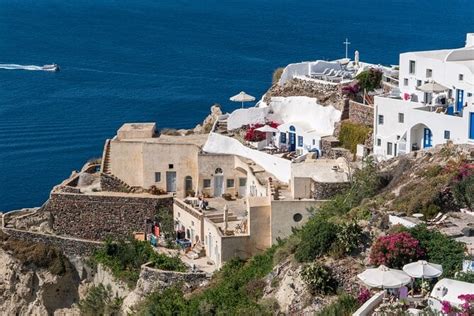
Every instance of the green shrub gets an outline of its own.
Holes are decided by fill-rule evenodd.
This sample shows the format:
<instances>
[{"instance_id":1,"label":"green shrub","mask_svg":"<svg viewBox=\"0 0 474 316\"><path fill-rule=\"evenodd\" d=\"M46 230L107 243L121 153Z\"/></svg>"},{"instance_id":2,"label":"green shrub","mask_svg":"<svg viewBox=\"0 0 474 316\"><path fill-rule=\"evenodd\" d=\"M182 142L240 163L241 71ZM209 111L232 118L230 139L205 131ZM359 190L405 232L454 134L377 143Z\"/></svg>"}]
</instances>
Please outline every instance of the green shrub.
<instances>
[{"instance_id":1,"label":"green shrub","mask_svg":"<svg viewBox=\"0 0 474 316\"><path fill-rule=\"evenodd\" d=\"M177 315L189 315L189 307L182 291L178 286L165 288L162 292L155 292L148 296L144 301L134 308L134 315L145 315L147 316L156 315L172 316Z\"/></svg>"},{"instance_id":2,"label":"green shrub","mask_svg":"<svg viewBox=\"0 0 474 316\"><path fill-rule=\"evenodd\" d=\"M338 297L336 301L329 305L325 307L315 315L320 316L349 316L353 314L357 309L359 305L356 298L348 294L343 294Z\"/></svg>"},{"instance_id":3,"label":"green shrub","mask_svg":"<svg viewBox=\"0 0 474 316\"><path fill-rule=\"evenodd\" d=\"M338 226L332 223L314 216L304 227L301 232L301 241L295 253L295 258L300 262L307 262L324 255L329 251L337 238L338 230Z\"/></svg>"},{"instance_id":4,"label":"green shrub","mask_svg":"<svg viewBox=\"0 0 474 316\"><path fill-rule=\"evenodd\" d=\"M454 194L455 198L459 205L468 208L472 212L474 209L474 174L467 177L454 184Z\"/></svg>"},{"instance_id":5,"label":"green shrub","mask_svg":"<svg viewBox=\"0 0 474 316\"><path fill-rule=\"evenodd\" d=\"M474 272L459 272L455 275L455 279L461 281L470 283L474 283Z\"/></svg>"},{"instance_id":6,"label":"green shrub","mask_svg":"<svg viewBox=\"0 0 474 316\"><path fill-rule=\"evenodd\" d=\"M351 151L351 153L355 154L357 149L357 144L364 144L368 136L372 129L364 125L350 122L348 121L342 121L341 127L339 135L339 139L341 143L342 147L343 147Z\"/></svg>"},{"instance_id":7,"label":"green shrub","mask_svg":"<svg viewBox=\"0 0 474 316\"><path fill-rule=\"evenodd\" d=\"M301 240L298 233L294 233L284 241L279 246L276 251L274 257L274 263L275 265L281 262L295 253L296 250L301 241Z\"/></svg>"},{"instance_id":8,"label":"green shrub","mask_svg":"<svg viewBox=\"0 0 474 316\"><path fill-rule=\"evenodd\" d=\"M272 84L277 84L279 81L284 70L284 67L278 67L273 73L272 80Z\"/></svg>"},{"instance_id":9,"label":"green shrub","mask_svg":"<svg viewBox=\"0 0 474 316\"><path fill-rule=\"evenodd\" d=\"M301 272L301 276L311 294L321 294L326 295L335 293L337 289L337 281L333 278L331 270L329 268L318 263L313 263L303 267Z\"/></svg>"},{"instance_id":10,"label":"green shrub","mask_svg":"<svg viewBox=\"0 0 474 316\"><path fill-rule=\"evenodd\" d=\"M103 284L99 284L98 286L94 286L89 289L85 298L79 302L79 308L81 312L81 315L88 316L102 315L109 316L119 315L120 310L123 300L122 298L117 297L113 297L111 293L111 288L109 285L106 289Z\"/></svg>"},{"instance_id":11,"label":"green shrub","mask_svg":"<svg viewBox=\"0 0 474 316\"><path fill-rule=\"evenodd\" d=\"M420 246L425 250L425 259L428 261L443 265L443 277L453 277L455 273L462 269L462 262L465 258L465 248L464 244L446 236L438 231L428 230L426 226L422 225L419 225L407 231L420 242Z\"/></svg>"},{"instance_id":12,"label":"green shrub","mask_svg":"<svg viewBox=\"0 0 474 316\"><path fill-rule=\"evenodd\" d=\"M383 74L380 70L372 68L368 70L364 71L358 75L357 76L356 78L361 89L364 89L368 91L372 91L381 87L381 83Z\"/></svg>"},{"instance_id":13,"label":"green shrub","mask_svg":"<svg viewBox=\"0 0 474 316\"><path fill-rule=\"evenodd\" d=\"M172 258L162 254L157 254L149 243L145 241L140 241L133 239L121 240L114 242L108 239L103 247L96 251L93 258L98 263L100 263L109 268L115 277L127 283L130 287L134 286L139 277L141 266L146 263L151 261L155 268L172 271L185 271L185 266L179 258Z\"/></svg>"},{"instance_id":14,"label":"green shrub","mask_svg":"<svg viewBox=\"0 0 474 316\"><path fill-rule=\"evenodd\" d=\"M351 254L361 246L363 234L362 229L357 223L353 222L351 223L345 223L340 225L336 235L337 239L335 244L340 247L344 254Z\"/></svg>"}]
</instances>

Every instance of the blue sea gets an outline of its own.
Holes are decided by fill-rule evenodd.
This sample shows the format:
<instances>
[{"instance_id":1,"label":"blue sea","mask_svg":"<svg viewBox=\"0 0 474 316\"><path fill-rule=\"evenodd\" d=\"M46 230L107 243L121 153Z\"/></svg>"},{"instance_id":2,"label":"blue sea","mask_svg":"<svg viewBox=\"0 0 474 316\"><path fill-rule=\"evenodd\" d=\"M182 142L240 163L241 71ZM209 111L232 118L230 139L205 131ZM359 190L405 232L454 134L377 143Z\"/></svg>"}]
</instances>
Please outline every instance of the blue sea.
<instances>
[{"instance_id":1,"label":"blue sea","mask_svg":"<svg viewBox=\"0 0 474 316\"><path fill-rule=\"evenodd\" d=\"M227 101L229 97L243 90L259 98L270 86L274 68L303 60L344 58L344 39L349 37L351 54L358 49L362 60L376 63L397 64L399 52L464 46L465 33L474 31L474 0L298 0L136 0L0 0L0 64L39 65L58 63L62 72L52 73L41 71L0 69L0 211L40 205L47 199L50 189L83 165L89 158L100 156L105 139L113 136L123 122L154 121L161 127L192 128L205 117L213 103L220 103L226 112L240 106Z\"/></svg>"}]
</instances>

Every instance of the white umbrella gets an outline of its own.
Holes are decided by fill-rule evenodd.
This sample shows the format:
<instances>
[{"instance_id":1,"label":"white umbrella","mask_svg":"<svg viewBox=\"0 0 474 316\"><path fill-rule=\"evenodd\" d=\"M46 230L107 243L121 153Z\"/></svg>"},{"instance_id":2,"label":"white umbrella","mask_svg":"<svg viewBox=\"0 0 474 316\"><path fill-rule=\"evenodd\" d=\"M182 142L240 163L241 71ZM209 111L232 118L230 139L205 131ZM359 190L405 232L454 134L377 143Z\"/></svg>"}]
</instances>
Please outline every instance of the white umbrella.
<instances>
[{"instance_id":1,"label":"white umbrella","mask_svg":"<svg viewBox=\"0 0 474 316\"><path fill-rule=\"evenodd\" d=\"M426 279L438 277L443 273L443 269L441 265L432 263L422 260L407 264L403 267L403 271L404 271L410 276L414 278L419 278Z\"/></svg>"},{"instance_id":2,"label":"white umbrella","mask_svg":"<svg viewBox=\"0 0 474 316\"><path fill-rule=\"evenodd\" d=\"M241 102L243 107L244 102L250 102L255 101L255 97L249 95L243 91L240 92L240 93L234 96L230 97L230 101L237 102Z\"/></svg>"},{"instance_id":3,"label":"white umbrella","mask_svg":"<svg viewBox=\"0 0 474 316\"><path fill-rule=\"evenodd\" d=\"M265 126L260 127L254 130L256 130L256 131L272 133L277 132L279 132L279 130L268 125L263 125Z\"/></svg>"},{"instance_id":4,"label":"white umbrella","mask_svg":"<svg viewBox=\"0 0 474 316\"><path fill-rule=\"evenodd\" d=\"M366 270L360 274L357 275L358 278L368 286L373 287L385 289L395 288L399 288L411 282L411 277L401 270L391 269L383 265L382 265L377 268L371 268Z\"/></svg>"},{"instance_id":5,"label":"white umbrella","mask_svg":"<svg viewBox=\"0 0 474 316\"><path fill-rule=\"evenodd\" d=\"M442 85L433 81L426 83L417 87L417 89L423 92L430 93L439 93L448 90L449 88Z\"/></svg>"}]
</instances>

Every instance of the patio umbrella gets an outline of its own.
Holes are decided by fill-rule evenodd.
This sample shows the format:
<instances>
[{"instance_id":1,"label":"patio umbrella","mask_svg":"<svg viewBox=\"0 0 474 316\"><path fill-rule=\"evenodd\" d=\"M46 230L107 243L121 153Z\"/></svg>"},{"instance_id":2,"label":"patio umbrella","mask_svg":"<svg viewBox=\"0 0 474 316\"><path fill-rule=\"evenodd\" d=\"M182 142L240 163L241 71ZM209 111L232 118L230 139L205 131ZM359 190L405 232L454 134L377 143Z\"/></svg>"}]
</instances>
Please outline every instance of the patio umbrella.
<instances>
[{"instance_id":1,"label":"patio umbrella","mask_svg":"<svg viewBox=\"0 0 474 316\"><path fill-rule=\"evenodd\" d=\"M368 269L361 273L356 276L369 287L373 287L385 289L395 288L399 288L411 282L411 277L401 270L391 269L383 265L382 265L377 268L372 268Z\"/></svg>"},{"instance_id":2,"label":"patio umbrella","mask_svg":"<svg viewBox=\"0 0 474 316\"><path fill-rule=\"evenodd\" d=\"M403 267L403 271L407 273L410 276L414 278L419 278L426 279L438 277L443 273L443 269L441 265L432 263L422 260L407 264Z\"/></svg>"},{"instance_id":3,"label":"patio umbrella","mask_svg":"<svg viewBox=\"0 0 474 316\"><path fill-rule=\"evenodd\" d=\"M240 92L240 93L234 96L230 97L230 101L237 102L241 102L242 104L242 109L243 107L244 102L250 102L255 100L255 97L252 96L248 94L243 91Z\"/></svg>"},{"instance_id":4,"label":"patio umbrella","mask_svg":"<svg viewBox=\"0 0 474 316\"><path fill-rule=\"evenodd\" d=\"M279 132L279 130L268 125L265 125L256 129L255 130L257 131L270 133Z\"/></svg>"},{"instance_id":5,"label":"patio umbrella","mask_svg":"<svg viewBox=\"0 0 474 316\"><path fill-rule=\"evenodd\" d=\"M443 92L449 89L449 88L442 85L436 82L432 81L427 83L426 83L417 87L417 89L423 92L430 93L438 93Z\"/></svg>"}]
</instances>

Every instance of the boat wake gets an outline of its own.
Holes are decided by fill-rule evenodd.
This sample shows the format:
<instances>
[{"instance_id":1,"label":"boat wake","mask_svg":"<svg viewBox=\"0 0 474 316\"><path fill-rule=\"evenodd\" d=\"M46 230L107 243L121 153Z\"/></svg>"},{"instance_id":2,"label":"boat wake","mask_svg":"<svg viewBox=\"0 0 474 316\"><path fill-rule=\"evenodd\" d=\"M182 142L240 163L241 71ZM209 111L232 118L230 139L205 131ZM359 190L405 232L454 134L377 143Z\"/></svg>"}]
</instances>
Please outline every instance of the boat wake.
<instances>
[{"instance_id":1,"label":"boat wake","mask_svg":"<svg viewBox=\"0 0 474 316\"><path fill-rule=\"evenodd\" d=\"M29 65L9 64L0 64L0 69L13 70L19 70L40 71L59 71L59 66L56 65L56 64L40 66L33 65Z\"/></svg>"}]
</instances>

